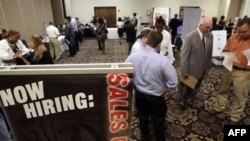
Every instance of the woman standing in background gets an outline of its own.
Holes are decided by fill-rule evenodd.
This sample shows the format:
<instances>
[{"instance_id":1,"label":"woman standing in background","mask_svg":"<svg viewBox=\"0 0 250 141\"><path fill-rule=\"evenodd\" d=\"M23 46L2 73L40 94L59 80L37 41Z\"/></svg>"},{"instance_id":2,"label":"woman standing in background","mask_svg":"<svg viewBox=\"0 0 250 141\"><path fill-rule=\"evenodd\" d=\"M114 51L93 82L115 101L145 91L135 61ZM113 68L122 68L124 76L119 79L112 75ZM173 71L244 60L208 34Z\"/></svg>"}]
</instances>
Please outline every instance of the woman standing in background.
<instances>
[{"instance_id":1,"label":"woman standing in background","mask_svg":"<svg viewBox=\"0 0 250 141\"><path fill-rule=\"evenodd\" d=\"M120 16L118 19L117 26L118 30L119 42L121 44L122 44L121 40L123 36L123 30L124 24Z\"/></svg>"},{"instance_id":2,"label":"woman standing in background","mask_svg":"<svg viewBox=\"0 0 250 141\"><path fill-rule=\"evenodd\" d=\"M104 20L102 18L98 18L96 25L96 35L98 43L100 46L100 50L102 50L102 53L105 54L105 40L107 39L107 35L106 30L108 29L106 29Z\"/></svg>"}]
</instances>

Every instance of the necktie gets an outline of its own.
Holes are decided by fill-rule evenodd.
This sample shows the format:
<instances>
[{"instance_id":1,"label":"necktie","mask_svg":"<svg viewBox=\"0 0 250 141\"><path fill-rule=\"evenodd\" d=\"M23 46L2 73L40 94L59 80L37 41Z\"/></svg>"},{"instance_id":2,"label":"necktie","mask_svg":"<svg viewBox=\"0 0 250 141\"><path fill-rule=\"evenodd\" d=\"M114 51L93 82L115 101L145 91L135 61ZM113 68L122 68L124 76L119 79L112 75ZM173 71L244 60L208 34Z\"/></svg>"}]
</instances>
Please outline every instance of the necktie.
<instances>
[{"instance_id":1,"label":"necktie","mask_svg":"<svg viewBox=\"0 0 250 141\"><path fill-rule=\"evenodd\" d=\"M202 34L202 42L204 48L205 46L205 36L206 35Z\"/></svg>"}]
</instances>

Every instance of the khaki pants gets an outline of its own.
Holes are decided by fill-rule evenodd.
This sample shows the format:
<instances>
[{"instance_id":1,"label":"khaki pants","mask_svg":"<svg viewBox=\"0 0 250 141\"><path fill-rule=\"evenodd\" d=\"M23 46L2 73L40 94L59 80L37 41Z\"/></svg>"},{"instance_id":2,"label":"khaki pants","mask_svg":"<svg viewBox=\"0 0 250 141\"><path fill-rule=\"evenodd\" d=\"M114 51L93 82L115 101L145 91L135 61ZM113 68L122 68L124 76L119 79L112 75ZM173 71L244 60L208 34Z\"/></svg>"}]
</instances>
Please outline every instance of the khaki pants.
<instances>
[{"instance_id":1,"label":"khaki pants","mask_svg":"<svg viewBox=\"0 0 250 141\"><path fill-rule=\"evenodd\" d=\"M233 92L235 96L235 99L233 99L230 112L231 120L236 122L240 120L240 115L243 113L248 97L250 82L250 71L244 70L239 70L233 69L232 72L230 72L226 70L223 71L222 82L221 88L218 94L217 96L216 94L216 99L213 105L215 111L222 111L224 110L227 103L228 94L231 87L232 85L233 89Z\"/></svg>"},{"instance_id":2,"label":"khaki pants","mask_svg":"<svg viewBox=\"0 0 250 141\"><path fill-rule=\"evenodd\" d=\"M59 55L59 43L57 39L58 38L50 37L49 36L50 46L50 52L53 59L58 59Z\"/></svg>"}]
</instances>

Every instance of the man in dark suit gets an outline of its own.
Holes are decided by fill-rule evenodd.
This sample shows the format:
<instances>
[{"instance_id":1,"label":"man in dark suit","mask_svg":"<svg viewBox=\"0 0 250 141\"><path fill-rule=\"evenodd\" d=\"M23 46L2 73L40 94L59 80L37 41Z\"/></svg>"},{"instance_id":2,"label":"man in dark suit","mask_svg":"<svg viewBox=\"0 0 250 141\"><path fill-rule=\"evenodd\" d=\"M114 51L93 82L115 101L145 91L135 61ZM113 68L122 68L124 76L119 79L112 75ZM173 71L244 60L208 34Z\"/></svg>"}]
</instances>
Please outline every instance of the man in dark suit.
<instances>
[{"instance_id":1,"label":"man in dark suit","mask_svg":"<svg viewBox=\"0 0 250 141\"><path fill-rule=\"evenodd\" d=\"M210 63L212 56L212 34L209 32L212 27L212 22L211 18L204 16L201 20L198 28L188 34L184 39L184 45L181 50L181 75L182 75L184 79L188 79L188 77L192 76L198 79L198 81L194 89L191 88L183 83L180 83L180 93L179 100L181 107L185 109L188 105L192 104L193 99L196 97L198 91L201 84L203 78L206 73Z\"/></svg>"},{"instance_id":2,"label":"man in dark suit","mask_svg":"<svg viewBox=\"0 0 250 141\"><path fill-rule=\"evenodd\" d=\"M177 32L177 27L179 26L180 22L178 18L177 19L178 15L176 14L175 13L175 17L170 20L169 24L170 30L171 28L172 41L171 41L173 45L174 43L174 42Z\"/></svg>"}]
</instances>

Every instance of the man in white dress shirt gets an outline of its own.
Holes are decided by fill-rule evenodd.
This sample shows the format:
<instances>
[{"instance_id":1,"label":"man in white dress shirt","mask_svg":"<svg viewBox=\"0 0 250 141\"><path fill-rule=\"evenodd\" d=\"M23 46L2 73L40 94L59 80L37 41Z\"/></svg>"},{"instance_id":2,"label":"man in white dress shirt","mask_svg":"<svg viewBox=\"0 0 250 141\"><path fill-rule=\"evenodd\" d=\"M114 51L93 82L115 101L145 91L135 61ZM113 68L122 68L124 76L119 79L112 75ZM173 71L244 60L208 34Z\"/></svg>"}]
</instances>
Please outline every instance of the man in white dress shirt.
<instances>
[{"instance_id":1,"label":"man in white dress shirt","mask_svg":"<svg viewBox=\"0 0 250 141\"><path fill-rule=\"evenodd\" d=\"M173 64L175 60L173 52L171 40L171 36L169 32L164 29L165 25L165 20L161 18L158 18L156 24L157 22L156 27L157 31L161 32L163 36L163 39L161 43L160 52L161 55L166 56L169 58L171 63Z\"/></svg>"},{"instance_id":2,"label":"man in white dress shirt","mask_svg":"<svg viewBox=\"0 0 250 141\"><path fill-rule=\"evenodd\" d=\"M49 26L46 29L46 33L49 39L50 45L50 52L53 59L59 59L59 43L57 38L59 35L60 34L58 28L53 25L53 22L49 22Z\"/></svg>"}]
</instances>

